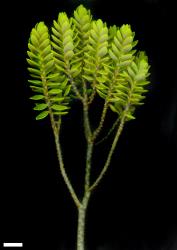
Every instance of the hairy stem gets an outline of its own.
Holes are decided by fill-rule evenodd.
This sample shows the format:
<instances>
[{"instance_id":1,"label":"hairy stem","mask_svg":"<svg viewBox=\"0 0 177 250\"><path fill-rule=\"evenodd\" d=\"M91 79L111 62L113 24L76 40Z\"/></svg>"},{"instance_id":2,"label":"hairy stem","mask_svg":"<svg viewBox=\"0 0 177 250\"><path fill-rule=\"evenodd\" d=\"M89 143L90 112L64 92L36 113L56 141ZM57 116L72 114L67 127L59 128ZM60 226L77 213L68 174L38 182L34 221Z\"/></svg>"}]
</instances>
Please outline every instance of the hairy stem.
<instances>
[{"instance_id":1,"label":"hairy stem","mask_svg":"<svg viewBox=\"0 0 177 250\"><path fill-rule=\"evenodd\" d=\"M115 137L110 150L106 161L104 166L100 174L93 184L91 186L89 189L89 191L92 191L99 183L103 177L108 168L110 164L113 153L117 144L119 138L122 132L124 126L125 120L125 116L122 117L122 118L119 126Z\"/></svg>"}]
</instances>

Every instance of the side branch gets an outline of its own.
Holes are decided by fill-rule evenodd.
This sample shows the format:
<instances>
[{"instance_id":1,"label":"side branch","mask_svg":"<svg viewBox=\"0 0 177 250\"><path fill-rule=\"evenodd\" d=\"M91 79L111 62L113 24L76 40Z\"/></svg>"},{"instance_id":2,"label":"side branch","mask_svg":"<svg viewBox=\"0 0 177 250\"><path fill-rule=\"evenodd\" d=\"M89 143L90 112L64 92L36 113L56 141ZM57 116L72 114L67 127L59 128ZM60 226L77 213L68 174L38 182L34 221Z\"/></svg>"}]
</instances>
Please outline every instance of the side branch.
<instances>
[{"instance_id":1,"label":"side branch","mask_svg":"<svg viewBox=\"0 0 177 250\"><path fill-rule=\"evenodd\" d=\"M84 198L87 193L89 189L90 185L90 179L91 169L91 165L93 150L93 136L90 125L89 112L88 95L87 96L86 85L84 81L83 84L84 99L83 106L83 112L84 124L85 136L87 143L86 163L85 174L85 189Z\"/></svg>"},{"instance_id":2,"label":"side branch","mask_svg":"<svg viewBox=\"0 0 177 250\"><path fill-rule=\"evenodd\" d=\"M86 161L85 178L85 194L89 189L90 185L90 181L91 167L91 163L93 151L93 142L88 142L87 149Z\"/></svg>"},{"instance_id":3,"label":"side branch","mask_svg":"<svg viewBox=\"0 0 177 250\"><path fill-rule=\"evenodd\" d=\"M93 135L93 140L95 140L97 138L101 131L102 130L105 119L107 112L109 104L109 99L112 91L114 80L110 85L107 95L106 99L105 100L104 105L101 116L100 122L98 126L94 132Z\"/></svg>"},{"instance_id":4,"label":"side branch","mask_svg":"<svg viewBox=\"0 0 177 250\"><path fill-rule=\"evenodd\" d=\"M55 122L52 114L50 111L50 118L53 131L54 135L56 148L57 152L57 155L59 163L60 171L66 185L77 208L80 208L81 204L81 203L78 198L76 194L68 177L66 171L64 167L63 159L62 155L61 148L59 140L59 132L56 126L55 127Z\"/></svg>"},{"instance_id":5,"label":"side branch","mask_svg":"<svg viewBox=\"0 0 177 250\"><path fill-rule=\"evenodd\" d=\"M75 93L79 100L80 99L83 103L83 98L75 84L75 83L71 78L70 81L73 89Z\"/></svg>"},{"instance_id":6,"label":"side branch","mask_svg":"<svg viewBox=\"0 0 177 250\"><path fill-rule=\"evenodd\" d=\"M89 98L88 103L89 106L93 101L95 97L96 93L96 87L95 86L96 84L94 80L93 85L93 91Z\"/></svg>"},{"instance_id":7,"label":"side branch","mask_svg":"<svg viewBox=\"0 0 177 250\"><path fill-rule=\"evenodd\" d=\"M122 132L124 126L125 120L125 116L122 117L122 118L119 126L115 137L110 150L106 161L104 166L100 174L93 184L90 186L89 191L92 191L99 183L103 177L108 168L110 164L113 153L117 144L119 138Z\"/></svg>"},{"instance_id":8,"label":"side branch","mask_svg":"<svg viewBox=\"0 0 177 250\"><path fill-rule=\"evenodd\" d=\"M96 130L94 131L93 136L93 140L95 140L101 131L101 130L103 126L107 111L108 107L108 101L106 98L104 105L101 117L100 122Z\"/></svg>"},{"instance_id":9,"label":"side branch","mask_svg":"<svg viewBox=\"0 0 177 250\"><path fill-rule=\"evenodd\" d=\"M78 208L82 205L81 204L75 192L67 175L65 170L62 158L62 156L60 144L58 141L58 138L55 138L55 142L57 151L57 154L59 162L60 170L66 185L70 193L72 198L73 198L73 200Z\"/></svg>"},{"instance_id":10,"label":"side branch","mask_svg":"<svg viewBox=\"0 0 177 250\"><path fill-rule=\"evenodd\" d=\"M89 109L88 98L86 84L84 80L83 81L83 96L84 94L83 99L83 111L84 125L85 135L87 142L91 141L93 139L91 139L92 137L92 133L90 125L89 113Z\"/></svg>"},{"instance_id":11,"label":"side branch","mask_svg":"<svg viewBox=\"0 0 177 250\"><path fill-rule=\"evenodd\" d=\"M105 136L97 142L96 142L95 146L96 144L96 146L100 144L107 139L114 130L118 124L119 120L119 116L117 119L113 124L111 128Z\"/></svg>"}]
</instances>

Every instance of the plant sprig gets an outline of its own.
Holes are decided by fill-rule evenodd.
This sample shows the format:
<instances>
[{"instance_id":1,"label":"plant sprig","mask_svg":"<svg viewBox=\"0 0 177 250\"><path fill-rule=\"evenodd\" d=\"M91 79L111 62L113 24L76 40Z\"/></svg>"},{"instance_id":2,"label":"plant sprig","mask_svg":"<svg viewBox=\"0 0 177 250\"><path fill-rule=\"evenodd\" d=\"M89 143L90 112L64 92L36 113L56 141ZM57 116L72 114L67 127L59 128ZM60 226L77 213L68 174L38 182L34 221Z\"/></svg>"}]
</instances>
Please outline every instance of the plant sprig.
<instances>
[{"instance_id":1,"label":"plant sprig","mask_svg":"<svg viewBox=\"0 0 177 250\"><path fill-rule=\"evenodd\" d=\"M135 34L132 30L130 25L124 23L120 28L115 25L110 27L100 19L94 20L90 11L86 9L82 4L74 12L73 17L68 17L65 12L59 13L57 19L53 21L53 26L49 29L44 22L40 22L32 29L28 44L28 56L27 61L29 65L28 69L31 77L29 81L32 90L34 94L31 98L35 103L34 109L37 113L36 120L42 120L49 115L54 135L60 170L66 185L78 210L78 227L77 250L84 250L84 237L85 215L91 193L99 184L107 170L109 166L118 141L126 122L135 119L135 115L136 107L143 104L148 83L149 69L148 57L144 52L135 50L138 41L134 40ZM87 146L86 154L85 181L85 191L82 199L80 200L77 195L65 170L60 141L60 128L63 115L67 115L70 111L72 107L72 101L75 99L81 101L83 108L83 115L84 129ZM107 138L114 129L115 135L106 160L100 173L92 184L90 179L94 146L98 144ZM104 103L99 123L93 131L90 121L90 105L94 102L95 98L102 98ZM104 127L108 108L117 114L116 120L105 138L97 142L97 138Z\"/></svg>"}]
</instances>

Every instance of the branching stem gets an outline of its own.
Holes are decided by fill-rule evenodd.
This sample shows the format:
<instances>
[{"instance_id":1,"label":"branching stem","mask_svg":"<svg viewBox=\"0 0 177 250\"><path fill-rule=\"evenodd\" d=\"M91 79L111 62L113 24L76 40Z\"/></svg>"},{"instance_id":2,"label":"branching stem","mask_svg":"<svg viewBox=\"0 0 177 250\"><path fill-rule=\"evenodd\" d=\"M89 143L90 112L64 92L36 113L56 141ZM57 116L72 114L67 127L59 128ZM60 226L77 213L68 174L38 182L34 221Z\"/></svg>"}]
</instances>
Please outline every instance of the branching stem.
<instances>
[{"instance_id":1,"label":"branching stem","mask_svg":"<svg viewBox=\"0 0 177 250\"><path fill-rule=\"evenodd\" d=\"M76 206L79 209L81 205L81 203L78 198L75 192L69 179L64 166L63 159L62 155L61 148L59 140L59 132L55 124L54 118L51 112L50 113L50 118L53 131L54 135L55 143L56 147L57 155L58 158L60 171L66 185Z\"/></svg>"},{"instance_id":2,"label":"branching stem","mask_svg":"<svg viewBox=\"0 0 177 250\"><path fill-rule=\"evenodd\" d=\"M67 69L66 68L68 76L72 87L74 92L75 92L76 95L78 99L80 99L83 103L84 99L83 96L81 94L78 89L74 80L70 72L70 70L69 65Z\"/></svg>"},{"instance_id":3,"label":"branching stem","mask_svg":"<svg viewBox=\"0 0 177 250\"><path fill-rule=\"evenodd\" d=\"M105 136L95 144L96 146L100 144L107 139L114 130L118 124L119 120L120 120L119 117L118 117L115 122L114 122L112 126L106 135L107 136Z\"/></svg>"},{"instance_id":4,"label":"branching stem","mask_svg":"<svg viewBox=\"0 0 177 250\"><path fill-rule=\"evenodd\" d=\"M50 107L50 101L48 95L48 91L45 74L42 75L42 80L44 88L44 92L46 100L46 101L49 105L49 113L51 124L52 129L53 131L55 142L57 154L61 174L68 189L75 204L78 208L78 210L81 205L81 203L78 198L67 175L64 165L63 160L60 143L59 138L60 129L61 123L61 116L57 122L55 121L53 113Z\"/></svg>"},{"instance_id":5,"label":"branching stem","mask_svg":"<svg viewBox=\"0 0 177 250\"><path fill-rule=\"evenodd\" d=\"M99 183L103 177L109 166L111 161L112 156L116 146L121 133L122 132L125 121L125 116L122 117L122 118L119 126L115 137L114 139L108 155L107 159L103 168L101 171L101 172L98 177L95 181L91 186L89 189L89 191L93 191L94 188L95 190L95 188Z\"/></svg>"},{"instance_id":6,"label":"branching stem","mask_svg":"<svg viewBox=\"0 0 177 250\"><path fill-rule=\"evenodd\" d=\"M76 208L80 208L81 204L73 188L69 179L65 170L64 165L62 158L62 154L60 144L58 138L58 136L57 138L55 134L55 141L57 152L57 154L59 162L60 170L66 185L76 206L78 207Z\"/></svg>"}]
</instances>

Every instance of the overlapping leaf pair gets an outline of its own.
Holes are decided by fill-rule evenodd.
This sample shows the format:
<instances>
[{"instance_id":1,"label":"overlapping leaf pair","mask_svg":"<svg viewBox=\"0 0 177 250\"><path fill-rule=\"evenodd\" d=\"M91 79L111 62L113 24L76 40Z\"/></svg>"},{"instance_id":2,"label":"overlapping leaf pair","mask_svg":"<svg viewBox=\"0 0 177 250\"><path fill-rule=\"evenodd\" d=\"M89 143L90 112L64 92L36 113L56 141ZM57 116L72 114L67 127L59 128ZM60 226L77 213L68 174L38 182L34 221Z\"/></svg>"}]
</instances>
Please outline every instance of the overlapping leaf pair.
<instances>
[{"instance_id":1,"label":"overlapping leaf pair","mask_svg":"<svg viewBox=\"0 0 177 250\"><path fill-rule=\"evenodd\" d=\"M43 22L38 23L32 30L29 41L28 48L28 54L29 72L33 79L29 80L32 90L37 93L31 99L35 100L37 103L34 109L41 112L35 119L41 119L45 117L49 114L54 116L57 121L60 116L68 113L70 101L75 93L75 98L79 97L72 89L73 86L80 96L84 98L83 86L86 86L86 93L88 97L95 90L101 98L104 98L112 110L121 116L126 112L127 120L133 119L134 110L137 105L141 105L146 91L145 86L149 83L147 80L149 68L147 57L143 52L138 53L133 49L137 43L134 39L134 32L132 32L130 25L123 25L119 28L115 26L108 28L107 25L100 20L93 20L89 10L80 5L74 12L73 17L68 18L65 12L59 13L57 20L53 22L50 36L47 27Z\"/></svg>"}]
</instances>

